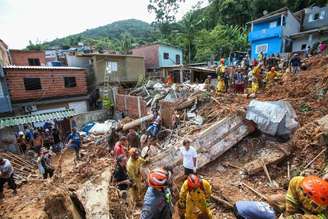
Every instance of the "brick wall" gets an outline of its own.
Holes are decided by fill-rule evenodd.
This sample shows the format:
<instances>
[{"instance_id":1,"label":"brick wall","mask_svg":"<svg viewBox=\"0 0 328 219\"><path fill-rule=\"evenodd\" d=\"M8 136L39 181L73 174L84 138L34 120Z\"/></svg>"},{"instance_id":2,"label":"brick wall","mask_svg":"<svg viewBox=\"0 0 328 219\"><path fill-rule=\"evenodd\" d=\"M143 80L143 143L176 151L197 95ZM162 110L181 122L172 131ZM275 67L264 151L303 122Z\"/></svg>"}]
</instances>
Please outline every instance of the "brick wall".
<instances>
[{"instance_id":1,"label":"brick wall","mask_svg":"<svg viewBox=\"0 0 328 219\"><path fill-rule=\"evenodd\" d=\"M27 66L29 65L28 59L31 58L35 59L39 59L40 61L41 66L44 65L46 65L45 55L44 51L30 51L14 50L10 50L10 55L12 60L12 64L14 65Z\"/></svg>"},{"instance_id":2,"label":"brick wall","mask_svg":"<svg viewBox=\"0 0 328 219\"><path fill-rule=\"evenodd\" d=\"M145 46L137 48L132 49L132 54L138 56L144 57L145 67L147 72L147 69L159 68L159 59L158 55L159 49L159 45L148 45L150 46Z\"/></svg>"},{"instance_id":3,"label":"brick wall","mask_svg":"<svg viewBox=\"0 0 328 219\"><path fill-rule=\"evenodd\" d=\"M139 118L138 98L139 98L140 104L140 111L141 117L148 115L146 103L142 97L125 95L117 94L116 97L116 110L122 112L126 113L124 114L126 115L133 118Z\"/></svg>"},{"instance_id":4,"label":"brick wall","mask_svg":"<svg viewBox=\"0 0 328 219\"><path fill-rule=\"evenodd\" d=\"M27 69L5 69L6 73L7 82L12 101L15 102L21 102L31 100L35 100L51 98L60 97L83 95L87 94L87 89L86 74L85 70L58 69L54 70L44 69L33 70ZM40 78L41 82L42 90L25 90L24 82L24 78ZM69 88L65 88L64 77L76 77L76 87Z\"/></svg>"}]
</instances>

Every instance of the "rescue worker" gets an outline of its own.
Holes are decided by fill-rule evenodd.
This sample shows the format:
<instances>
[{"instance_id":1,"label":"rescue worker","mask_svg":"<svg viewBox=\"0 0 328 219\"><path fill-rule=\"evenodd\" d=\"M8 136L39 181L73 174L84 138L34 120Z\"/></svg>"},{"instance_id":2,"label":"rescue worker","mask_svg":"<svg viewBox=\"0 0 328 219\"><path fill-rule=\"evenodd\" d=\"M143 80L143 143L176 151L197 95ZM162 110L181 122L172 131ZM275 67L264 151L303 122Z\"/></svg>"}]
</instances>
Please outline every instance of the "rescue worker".
<instances>
[{"instance_id":1,"label":"rescue worker","mask_svg":"<svg viewBox=\"0 0 328 219\"><path fill-rule=\"evenodd\" d=\"M262 66L263 66L261 63L257 65L253 70L253 76L251 90L253 94L256 94L257 93L259 89L259 85L261 78L261 74Z\"/></svg>"},{"instance_id":2,"label":"rescue worker","mask_svg":"<svg viewBox=\"0 0 328 219\"><path fill-rule=\"evenodd\" d=\"M138 150L135 148L131 148L129 151L130 158L128 159L127 166L127 171L129 178L132 183L131 192L132 198L136 204L140 201L140 197L142 192L143 185L142 184L142 177L140 169L142 165L146 163L146 160L140 157L139 154Z\"/></svg>"},{"instance_id":3,"label":"rescue worker","mask_svg":"<svg viewBox=\"0 0 328 219\"><path fill-rule=\"evenodd\" d=\"M270 71L267 72L265 77L265 81L267 85L271 83L278 75L279 74L275 71L275 67L272 67Z\"/></svg>"},{"instance_id":4,"label":"rescue worker","mask_svg":"<svg viewBox=\"0 0 328 219\"><path fill-rule=\"evenodd\" d=\"M220 64L217 68L216 70L218 82L217 87L217 93L220 93L225 92L225 83L224 79L225 71L225 64L224 66L225 61L223 57L220 62Z\"/></svg>"},{"instance_id":5,"label":"rescue worker","mask_svg":"<svg viewBox=\"0 0 328 219\"><path fill-rule=\"evenodd\" d=\"M140 219L171 219L173 210L172 200L172 196L169 187L171 175L172 174L170 171L160 168L151 171L148 175L147 184L148 182L148 188L146 193L144 197L144 202L141 213Z\"/></svg>"},{"instance_id":6,"label":"rescue worker","mask_svg":"<svg viewBox=\"0 0 328 219\"><path fill-rule=\"evenodd\" d=\"M285 219L293 219L295 218L300 219L323 219L328 218L328 209L327 211L328 203L328 182L325 180L317 176L309 176L305 177L301 176L296 177L292 178L289 184L288 191L286 197L286 202Z\"/></svg>"},{"instance_id":7,"label":"rescue worker","mask_svg":"<svg viewBox=\"0 0 328 219\"><path fill-rule=\"evenodd\" d=\"M233 211L236 218L239 219L276 219L276 217L275 213L273 209L269 204L264 202L250 201L239 201L235 203Z\"/></svg>"},{"instance_id":8,"label":"rescue worker","mask_svg":"<svg viewBox=\"0 0 328 219\"><path fill-rule=\"evenodd\" d=\"M211 186L207 180L202 179L198 176L194 174L190 174L183 184L181 190L180 190L178 206L181 212L185 211L185 219L197 219L199 215L194 210L199 210L202 216L211 219L212 215L208 206L208 200L211 195Z\"/></svg>"}]
</instances>

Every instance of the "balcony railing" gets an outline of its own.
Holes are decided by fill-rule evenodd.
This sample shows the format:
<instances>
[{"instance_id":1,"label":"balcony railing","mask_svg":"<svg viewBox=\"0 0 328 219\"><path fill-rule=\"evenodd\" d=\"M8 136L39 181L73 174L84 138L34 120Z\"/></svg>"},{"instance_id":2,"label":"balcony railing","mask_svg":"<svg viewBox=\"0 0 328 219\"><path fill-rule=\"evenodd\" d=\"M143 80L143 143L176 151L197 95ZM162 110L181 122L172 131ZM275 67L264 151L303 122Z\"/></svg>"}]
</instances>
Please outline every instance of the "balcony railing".
<instances>
[{"instance_id":1,"label":"balcony railing","mask_svg":"<svg viewBox=\"0 0 328 219\"><path fill-rule=\"evenodd\" d=\"M278 27L271 28L265 29L263 29L259 31L254 31L249 33L248 38L250 42L251 42L263 39L278 37L281 37L282 35L282 27L280 26Z\"/></svg>"}]
</instances>

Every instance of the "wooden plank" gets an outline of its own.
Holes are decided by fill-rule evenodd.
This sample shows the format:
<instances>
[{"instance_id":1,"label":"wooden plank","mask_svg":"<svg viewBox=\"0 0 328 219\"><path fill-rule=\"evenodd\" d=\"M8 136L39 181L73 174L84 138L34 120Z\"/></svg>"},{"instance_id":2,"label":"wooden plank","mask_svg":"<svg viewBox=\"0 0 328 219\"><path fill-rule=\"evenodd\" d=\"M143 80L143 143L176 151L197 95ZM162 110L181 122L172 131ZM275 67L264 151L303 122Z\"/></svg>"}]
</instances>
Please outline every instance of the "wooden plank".
<instances>
[{"instance_id":1,"label":"wooden plank","mask_svg":"<svg viewBox=\"0 0 328 219\"><path fill-rule=\"evenodd\" d=\"M252 175L263 171L264 170L263 168L264 164L266 166L279 163L280 162L286 158L288 156L285 151L290 151L290 145L288 144L284 144L284 145L280 145L280 147L274 148L271 149L273 150L266 152L266 154L265 155L250 162L245 164L243 168L247 174ZM283 146L284 150L281 150L282 146Z\"/></svg>"},{"instance_id":2,"label":"wooden plank","mask_svg":"<svg viewBox=\"0 0 328 219\"><path fill-rule=\"evenodd\" d=\"M198 169L204 166L217 158L232 147L249 134L254 131L254 127L250 126L243 120L244 116L244 112L233 114L214 124L208 128L194 136L194 141L191 145L198 151L198 157L197 161L198 165ZM183 173L183 168L181 164L181 159L180 152L178 148L181 146L181 142L179 142L175 145L173 145L166 150L151 158L151 162L146 166L146 170L152 169L158 167L169 165L174 167L173 171L178 179Z\"/></svg>"}]
</instances>

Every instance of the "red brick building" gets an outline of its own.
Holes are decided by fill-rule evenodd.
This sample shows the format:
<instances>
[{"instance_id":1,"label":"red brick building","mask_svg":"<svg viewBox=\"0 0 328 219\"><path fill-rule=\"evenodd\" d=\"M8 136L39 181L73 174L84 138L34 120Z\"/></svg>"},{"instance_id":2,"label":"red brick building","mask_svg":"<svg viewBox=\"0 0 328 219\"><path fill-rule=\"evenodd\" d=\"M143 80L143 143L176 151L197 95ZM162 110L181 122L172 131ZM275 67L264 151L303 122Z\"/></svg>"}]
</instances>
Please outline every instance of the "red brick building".
<instances>
[{"instance_id":1,"label":"red brick building","mask_svg":"<svg viewBox=\"0 0 328 219\"><path fill-rule=\"evenodd\" d=\"M15 50L9 50L11 58L11 63L12 65L25 66L44 66L46 65L45 52L43 51L33 51Z\"/></svg>"},{"instance_id":2,"label":"red brick building","mask_svg":"<svg viewBox=\"0 0 328 219\"><path fill-rule=\"evenodd\" d=\"M19 111L23 110L28 111L34 111L71 108L75 109L75 111L82 112L87 111L88 106L87 101L88 98L87 93L87 77L85 69L73 67L57 67L35 66L5 66L4 69L6 77L8 88L13 106L14 111Z\"/></svg>"}]
</instances>

